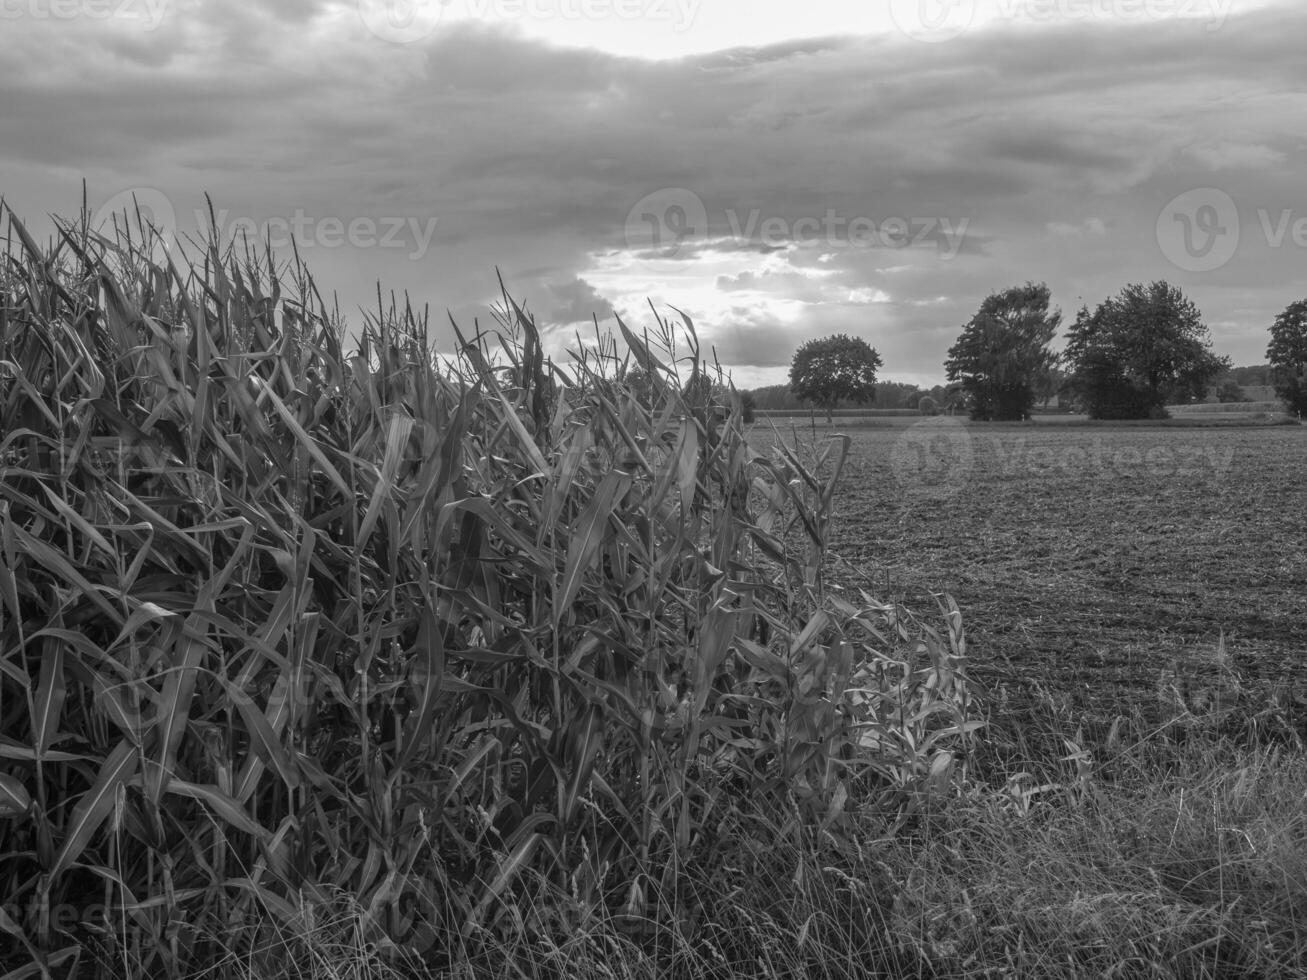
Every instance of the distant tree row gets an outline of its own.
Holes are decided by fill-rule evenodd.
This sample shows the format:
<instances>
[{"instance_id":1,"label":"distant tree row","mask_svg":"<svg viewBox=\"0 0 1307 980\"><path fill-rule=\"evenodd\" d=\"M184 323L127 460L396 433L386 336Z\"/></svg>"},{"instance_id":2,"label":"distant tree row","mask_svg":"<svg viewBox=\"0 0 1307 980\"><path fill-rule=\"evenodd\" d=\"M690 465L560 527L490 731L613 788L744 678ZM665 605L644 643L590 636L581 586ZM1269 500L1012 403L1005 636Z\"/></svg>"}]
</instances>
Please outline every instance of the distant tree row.
<instances>
[{"instance_id":1,"label":"distant tree row","mask_svg":"<svg viewBox=\"0 0 1307 980\"><path fill-rule=\"evenodd\" d=\"M928 389L906 383L876 380L876 372L882 365L881 355L864 340L842 334L810 341L797 350L791 362L789 383L757 389L751 393L759 410L774 411L794 410L808 406L821 407L830 423L835 409L845 402L860 404L875 403L882 408L922 410L923 405L935 406L950 404L949 390L943 385Z\"/></svg>"},{"instance_id":2,"label":"distant tree row","mask_svg":"<svg viewBox=\"0 0 1307 980\"><path fill-rule=\"evenodd\" d=\"M874 395L866 401L881 409L918 409L923 397L933 397L940 405L946 405L950 399L947 386L941 384L928 389L909 383L886 380L876 380L874 387ZM763 411L796 411L808 408L809 404L792 391L789 384L779 384L757 388L751 391L757 410Z\"/></svg>"},{"instance_id":3,"label":"distant tree row","mask_svg":"<svg viewBox=\"0 0 1307 980\"><path fill-rule=\"evenodd\" d=\"M1271 325L1267 366L1235 369L1229 359L1212 352L1210 335L1196 306L1176 287L1162 280L1147 285L1132 284L1091 311L1083 305L1068 332L1066 349L1058 356L1050 348L1061 319L1060 310L1051 311L1048 285L1028 283L987 297L949 352L945 366L949 380L961 384L973 419L1019 419L1026 415L1038 399L1055 391L1068 393L1092 418L1129 419L1165 417L1166 405L1202 401L1218 377L1217 396L1220 401L1245 401L1242 384L1272 385L1293 412L1307 412L1307 299L1292 303Z\"/></svg>"},{"instance_id":4,"label":"distant tree row","mask_svg":"<svg viewBox=\"0 0 1307 980\"><path fill-rule=\"evenodd\" d=\"M793 355L789 383L751 391L751 410L792 410L808 404L822 408L830 422L834 409L844 402L875 403L885 408L915 408L930 414L954 406L960 398L974 420L1020 420L1038 404L1064 394L1094 419L1165 418L1167 405L1204 400L1216 379L1220 401L1246 401L1241 385L1271 385L1296 413L1307 410L1307 298L1290 305L1272 324L1267 365L1233 369L1229 358L1213 353L1210 334L1195 304L1172 284L1161 280L1146 284L1131 284L1090 311L1083 305L1069 329L1064 352L1051 350L1063 314L1052 307L1049 286L1030 282L988 295L948 351L945 367L950 385L931 389L875 379L883 359L863 340L842 334L807 342Z\"/></svg>"},{"instance_id":5,"label":"distant tree row","mask_svg":"<svg viewBox=\"0 0 1307 980\"><path fill-rule=\"evenodd\" d=\"M1067 333L1067 348L1059 356L1050 347L1062 318L1060 310L1051 310L1048 285L1029 283L987 296L976 315L964 326L945 363L948 379L959 383L966 394L971 417L980 420L1014 420L1026 417L1038 398L1057 390L1069 392L1092 418L1117 419L1164 417L1166 404L1203 399L1214 378L1231 368L1229 360L1212 353L1209 333L1195 305L1170 283L1159 280L1148 285L1130 283L1119 295L1105 300L1092 312L1084 305Z\"/></svg>"},{"instance_id":6,"label":"distant tree row","mask_svg":"<svg viewBox=\"0 0 1307 980\"><path fill-rule=\"evenodd\" d=\"M1264 387L1273 386L1273 367L1269 364L1265 364L1231 368L1220 380L1232 382L1242 387Z\"/></svg>"}]
</instances>

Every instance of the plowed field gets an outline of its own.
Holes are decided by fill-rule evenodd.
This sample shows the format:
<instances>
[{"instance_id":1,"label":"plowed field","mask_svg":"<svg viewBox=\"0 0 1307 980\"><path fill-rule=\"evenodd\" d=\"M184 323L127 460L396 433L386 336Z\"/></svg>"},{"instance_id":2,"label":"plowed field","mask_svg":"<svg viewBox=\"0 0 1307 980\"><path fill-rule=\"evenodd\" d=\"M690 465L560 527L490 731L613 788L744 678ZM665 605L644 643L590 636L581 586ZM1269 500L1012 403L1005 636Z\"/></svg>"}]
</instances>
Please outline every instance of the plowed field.
<instances>
[{"instance_id":1,"label":"plowed field","mask_svg":"<svg viewBox=\"0 0 1307 980\"><path fill-rule=\"evenodd\" d=\"M968 629L974 676L989 686L1006 685L1014 695L1036 682L1065 696L1088 716L1111 717L1129 700L1154 705L1160 671L1176 667L1202 675L1222 634L1234 664L1252 677L1300 676L1307 665L1307 426L1190 428L1155 425L973 424L954 419L892 420L847 429L853 441L839 496L832 549L849 564L831 569L834 580L866 588L879 598L900 599L919 615L930 616L932 592L950 592L961 606Z\"/></svg>"}]
</instances>

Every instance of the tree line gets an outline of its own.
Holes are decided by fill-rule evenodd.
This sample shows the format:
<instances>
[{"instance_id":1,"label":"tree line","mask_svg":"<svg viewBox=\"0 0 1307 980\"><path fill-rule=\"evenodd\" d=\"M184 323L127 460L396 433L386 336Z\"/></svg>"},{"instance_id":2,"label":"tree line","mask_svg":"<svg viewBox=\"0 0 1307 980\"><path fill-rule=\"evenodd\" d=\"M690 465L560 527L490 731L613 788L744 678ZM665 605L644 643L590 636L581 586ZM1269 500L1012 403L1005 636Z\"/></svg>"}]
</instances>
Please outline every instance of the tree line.
<instances>
[{"instance_id":1,"label":"tree line","mask_svg":"<svg viewBox=\"0 0 1307 980\"><path fill-rule=\"evenodd\" d=\"M862 339L840 335L809 341L794 354L788 384L755 390L752 399L759 409L785 409L808 403L825 411L829 422L834 409L846 402L933 411L960 405L975 420L1021 420L1038 404L1059 395L1095 419L1165 418L1167 405L1202 401L1218 378L1221 401L1240 401L1242 384L1269 384L1297 414L1307 410L1307 298L1293 303L1271 324L1266 366L1238 368L1212 350L1210 333L1194 303L1172 284L1159 280L1148 284L1134 283L1091 310L1084 304L1067 330L1065 349L1058 353L1051 347L1063 320L1061 310L1052 307L1049 286L1030 282L989 295L961 330L944 363L949 385L927 391L916 386L876 380L882 361L879 353Z\"/></svg>"},{"instance_id":2,"label":"tree line","mask_svg":"<svg viewBox=\"0 0 1307 980\"><path fill-rule=\"evenodd\" d=\"M950 397L948 386L941 384L928 389L911 383L877 379L874 384L874 394L868 401L881 409L918 409L922 397L932 397L939 405L946 405ZM801 398L793 391L788 383L754 388L745 394L750 395L757 410L764 411L795 411L808 408L813 403Z\"/></svg>"}]
</instances>

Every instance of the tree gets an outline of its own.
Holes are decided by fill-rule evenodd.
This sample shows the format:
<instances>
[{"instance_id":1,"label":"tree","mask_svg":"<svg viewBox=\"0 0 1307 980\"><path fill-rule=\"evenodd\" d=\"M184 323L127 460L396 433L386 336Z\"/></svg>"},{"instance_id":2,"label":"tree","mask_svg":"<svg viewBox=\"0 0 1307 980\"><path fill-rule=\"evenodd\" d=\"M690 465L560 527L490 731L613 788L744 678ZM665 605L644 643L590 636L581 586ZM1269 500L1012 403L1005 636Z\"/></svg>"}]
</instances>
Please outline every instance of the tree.
<instances>
[{"instance_id":1,"label":"tree","mask_svg":"<svg viewBox=\"0 0 1307 980\"><path fill-rule=\"evenodd\" d=\"M1218 384L1216 394L1219 403L1236 403L1249 401L1240 385L1232 379L1228 379Z\"/></svg>"},{"instance_id":2,"label":"tree","mask_svg":"<svg viewBox=\"0 0 1307 980\"><path fill-rule=\"evenodd\" d=\"M1243 387L1254 386L1261 387L1274 385L1274 368L1269 364L1231 368L1228 376Z\"/></svg>"},{"instance_id":3,"label":"tree","mask_svg":"<svg viewBox=\"0 0 1307 980\"><path fill-rule=\"evenodd\" d=\"M1267 353L1272 369L1272 381L1277 395L1286 402L1292 411L1301 414L1307 411L1307 300L1299 300L1287 307L1276 319L1270 330L1271 338Z\"/></svg>"},{"instance_id":4,"label":"tree","mask_svg":"<svg viewBox=\"0 0 1307 980\"><path fill-rule=\"evenodd\" d=\"M1231 366L1230 361L1211 352L1209 333L1196 307L1181 291L1163 280L1148 285L1130 284L1119 295L1102 302L1092 314L1083 306L1068 334L1068 345L1064 356L1070 368L1071 384L1093 419L1165 418L1168 403L1203 399L1213 379Z\"/></svg>"},{"instance_id":5,"label":"tree","mask_svg":"<svg viewBox=\"0 0 1307 980\"><path fill-rule=\"evenodd\" d=\"M742 420L745 424L751 424L755 422L757 409L756 400L752 392L744 390L741 394Z\"/></svg>"},{"instance_id":6,"label":"tree","mask_svg":"<svg viewBox=\"0 0 1307 980\"><path fill-rule=\"evenodd\" d=\"M797 407L797 401L786 383L778 385L765 386L752 390L756 408L760 410L774 411L790 409Z\"/></svg>"},{"instance_id":7,"label":"tree","mask_svg":"<svg viewBox=\"0 0 1307 980\"><path fill-rule=\"evenodd\" d=\"M885 409L916 408L922 393L918 386L902 382L886 381L877 381L874 401L877 406Z\"/></svg>"},{"instance_id":8,"label":"tree","mask_svg":"<svg viewBox=\"0 0 1307 980\"><path fill-rule=\"evenodd\" d=\"M843 401L866 403L875 399L876 370L883 365L880 355L862 339L841 334L807 342L795 353L790 370L790 390L798 397L823 409L830 424L833 411Z\"/></svg>"},{"instance_id":9,"label":"tree","mask_svg":"<svg viewBox=\"0 0 1307 980\"><path fill-rule=\"evenodd\" d=\"M977 420L1021 420L1035 404L1037 392L1046 387L1049 373L1056 362L1056 355L1048 348L1061 320L1060 310L1049 311L1050 292L1047 284L1029 283L987 296L950 350L945 365L948 381L958 381L967 396L971 417Z\"/></svg>"}]
</instances>

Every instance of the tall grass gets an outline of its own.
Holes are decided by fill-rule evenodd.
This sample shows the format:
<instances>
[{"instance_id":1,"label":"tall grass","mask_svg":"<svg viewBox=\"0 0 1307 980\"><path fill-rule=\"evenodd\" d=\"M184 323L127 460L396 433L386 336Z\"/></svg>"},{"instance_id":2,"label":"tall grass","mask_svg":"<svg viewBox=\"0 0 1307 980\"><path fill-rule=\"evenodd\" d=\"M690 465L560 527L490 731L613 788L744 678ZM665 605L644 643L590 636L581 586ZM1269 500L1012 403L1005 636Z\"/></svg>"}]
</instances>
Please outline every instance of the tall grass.
<instances>
[{"instance_id":1,"label":"tall grass","mask_svg":"<svg viewBox=\"0 0 1307 980\"><path fill-rule=\"evenodd\" d=\"M535 322L505 293L492 331L462 333L452 370L434 356L426 320L407 306L378 307L352 339L300 264L203 242L192 261L152 261L155 231L128 214L114 240L95 235L84 216L41 247L10 213L0 287L0 887L10 976L188 976L205 969L282 976L319 968L333 943L366 953L361 962L453 970L477 961L509 974L558 964L602 922L627 945L630 961L674 971L678 955L754 943L711 916L718 890L695 875L721 847L756 865L834 845L856 848L870 821L889 835L961 775L977 717L958 608L944 599L940 632L868 596L849 597L824 579L824 557L847 440L836 436L810 456L788 445L764 456L748 444L737 397L708 376L690 322L656 321L651 338L618 321L620 340L577 351L567 367L547 362ZM771 871L778 882L825 872L799 864ZM637 390L622 381L636 367L650 377ZM808 922L806 936L851 926Z\"/></svg>"}]
</instances>

